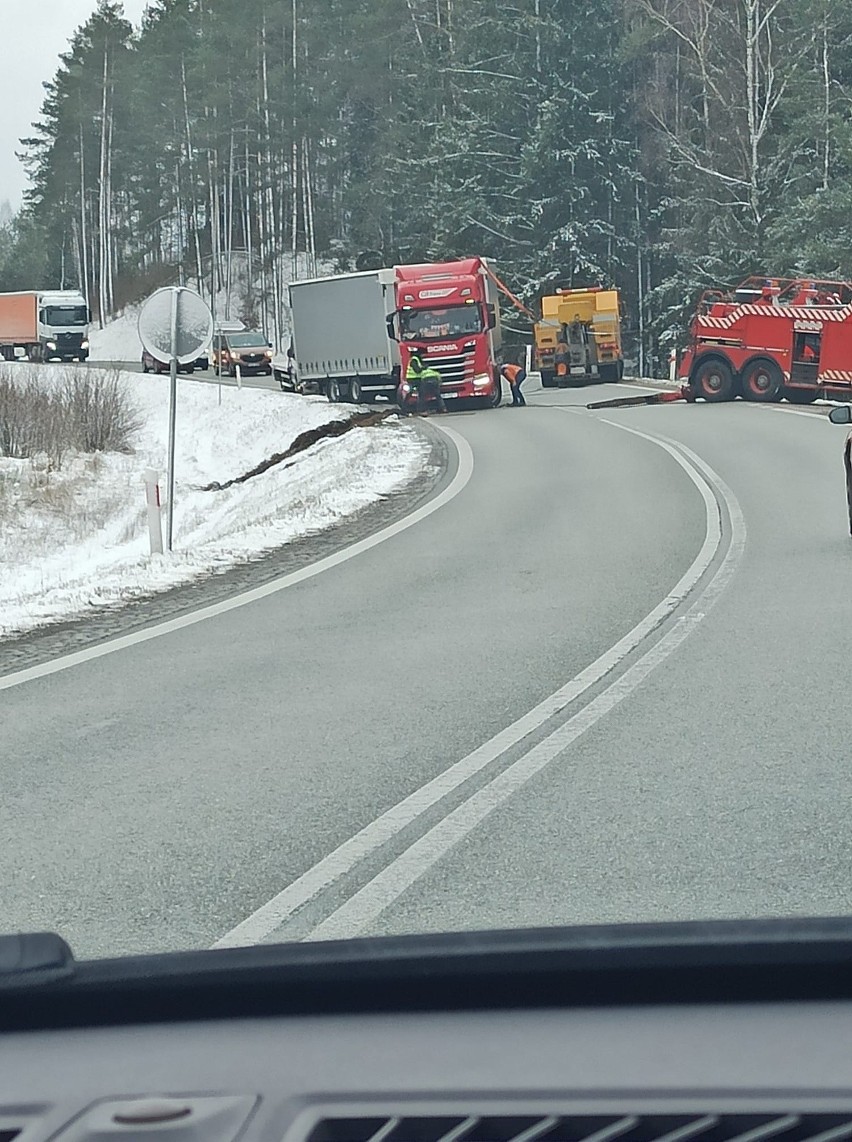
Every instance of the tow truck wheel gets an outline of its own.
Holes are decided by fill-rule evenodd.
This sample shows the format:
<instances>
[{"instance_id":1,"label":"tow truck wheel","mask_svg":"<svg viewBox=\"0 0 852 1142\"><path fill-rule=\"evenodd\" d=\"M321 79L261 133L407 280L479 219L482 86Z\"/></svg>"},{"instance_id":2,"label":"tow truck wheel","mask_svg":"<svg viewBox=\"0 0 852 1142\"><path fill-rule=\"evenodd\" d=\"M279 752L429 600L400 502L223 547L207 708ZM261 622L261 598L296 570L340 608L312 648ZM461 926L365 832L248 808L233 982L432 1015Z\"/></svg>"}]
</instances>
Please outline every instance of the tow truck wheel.
<instances>
[{"instance_id":1,"label":"tow truck wheel","mask_svg":"<svg viewBox=\"0 0 852 1142\"><path fill-rule=\"evenodd\" d=\"M819 397L819 391L815 389L805 389L789 388L784 390L784 397L791 403L802 405L811 404Z\"/></svg>"},{"instance_id":2,"label":"tow truck wheel","mask_svg":"<svg viewBox=\"0 0 852 1142\"><path fill-rule=\"evenodd\" d=\"M696 395L702 397L709 402L721 402L733 399L734 393L734 383L732 371L725 361L715 359L702 363L695 372L693 384Z\"/></svg>"},{"instance_id":3,"label":"tow truck wheel","mask_svg":"<svg viewBox=\"0 0 852 1142\"><path fill-rule=\"evenodd\" d=\"M553 371L542 369L540 373L541 381L542 388L554 388L558 386Z\"/></svg>"},{"instance_id":4,"label":"tow truck wheel","mask_svg":"<svg viewBox=\"0 0 852 1142\"><path fill-rule=\"evenodd\" d=\"M744 370L742 381L742 387L743 395L747 400L766 403L776 401L780 399L783 387L783 379L780 369L774 362L761 360L753 362Z\"/></svg>"}]
</instances>

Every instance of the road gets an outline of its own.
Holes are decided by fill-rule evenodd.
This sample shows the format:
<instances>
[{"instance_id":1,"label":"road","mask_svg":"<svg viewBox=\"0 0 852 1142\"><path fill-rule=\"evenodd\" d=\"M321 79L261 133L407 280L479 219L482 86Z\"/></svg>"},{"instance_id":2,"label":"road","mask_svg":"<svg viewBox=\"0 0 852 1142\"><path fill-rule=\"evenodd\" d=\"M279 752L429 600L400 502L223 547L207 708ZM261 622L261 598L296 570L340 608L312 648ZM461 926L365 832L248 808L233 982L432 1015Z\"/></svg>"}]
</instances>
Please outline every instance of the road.
<instances>
[{"instance_id":1,"label":"road","mask_svg":"<svg viewBox=\"0 0 852 1142\"><path fill-rule=\"evenodd\" d=\"M191 374L180 374L179 379L182 383L191 378L197 381L205 381L211 383L220 383L227 386L236 387L237 380L225 375L217 376L212 367L206 370L196 370ZM123 371L138 373L143 373L142 363L138 360L130 361L96 361L86 362L82 367L109 368L117 368ZM274 391L279 391L280 387L274 376L258 375L248 375L241 378L241 383L244 387L268 389Z\"/></svg>"},{"instance_id":2,"label":"road","mask_svg":"<svg viewBox=\"0 0 852 1142\"><path fill-rule=\"evenodd\" d=\"M840 460L843 435L818 410L681 404L589 414L585 400L628 393L622 386L556 392L531 389L527 410L504 409L446 417L457 457L437 511L322 573L198 623L0 690L3 773L0 825L6 858L0 871L3 929L58 929L82 956L278 940L490 926L851 911L847 720L840 701L848 671L850 552Z\"/></svg>"}]
</instances>

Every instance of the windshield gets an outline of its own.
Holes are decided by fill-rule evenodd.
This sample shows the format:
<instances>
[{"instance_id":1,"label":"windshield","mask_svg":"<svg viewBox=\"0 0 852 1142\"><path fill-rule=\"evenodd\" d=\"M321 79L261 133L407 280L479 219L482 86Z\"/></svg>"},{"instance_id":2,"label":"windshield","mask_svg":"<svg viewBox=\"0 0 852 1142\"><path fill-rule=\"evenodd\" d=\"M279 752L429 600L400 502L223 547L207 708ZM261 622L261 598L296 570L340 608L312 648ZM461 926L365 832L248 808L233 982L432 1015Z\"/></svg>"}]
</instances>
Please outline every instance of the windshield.
<instances>
[{"instance_id":1,"label":"windshield","mask_svg":"<svg viewBox=\"0 0 852 1142\"><path fill-rule=\"evenodd\" d=\"M403 338L407 340L432 340L450 337L456 337L478 333L483 330L482 317L479 305L473 304L438 309L422 310L402 309L401 314L401 326Z\"/></svg>"},{"instance_id":2,"label":"windshield","mask_svg":"<svg viewBox=\"0 0 852 1142\"><path fill-rule=\"evenodd\" d=\"M0 931L60 931L80 957L459 930L852 912L849 728L844 703L852 659L852 442L836 423L852 403L852 3L838 0L606 0L594 5L551 0L1 0L5 89L0 124Z\"/></svg>"},{"instance_id":3,"label":"windshield","mask_svg":"<svg viewBox=\"0 0 852 1142\"><path fill-rule=\"evenodd\" d=\"M88 324L88 310L86 306L47 306L45 310L45 324L55 327L80 326Z\"/></svg>"}]
</instances>

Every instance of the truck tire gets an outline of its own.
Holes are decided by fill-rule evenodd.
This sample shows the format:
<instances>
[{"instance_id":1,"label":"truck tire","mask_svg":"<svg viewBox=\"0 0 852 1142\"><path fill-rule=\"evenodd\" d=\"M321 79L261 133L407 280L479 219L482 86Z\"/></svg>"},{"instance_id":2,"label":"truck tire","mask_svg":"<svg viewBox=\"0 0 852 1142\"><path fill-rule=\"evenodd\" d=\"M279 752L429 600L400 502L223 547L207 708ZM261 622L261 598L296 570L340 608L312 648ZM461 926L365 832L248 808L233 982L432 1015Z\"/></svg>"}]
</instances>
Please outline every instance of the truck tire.
<instances>
[{"instance_id":1,"label":"truck tire","mask_svg":"<svg viewBox=\"0 0 852 1142\"><path fill-rule=\"evenodd\" d=\"M336 378L330 378L327 382L326 390L327 398L330 403L340 403L343 398L340 383Z\"/></svg>"},{"instance_id":2,"label":"truck tire","mask_svg":"<svg viewBox=\"0 0 852 1142\"><path fill-rule=\"evenodd\" d=\"M819 389L785 388L783 396L791 403L802 405L812 404L819 397Z\"/></svg>"},{"instance_id":3,"label":"truck tire","mask_svg":"<svg viewBox=\"0 0 852 1142\"><path fill-rule=\"evenodd\" d=\"M732 400L734 396L734 380L732 370L727 363L717 358L713 358L700 364L695 371L692 383L696 396L704 398L707 402L720 402Z\"/></svg>"},{"instance_id":4,"label":"truck tire","mask_svg":"<svg viewBox=\"0 0 852 1142\"><path fill-rule=\"evenodd\" d=\"M553 370L541 370L540 374L541 380L541 384L543 388L557 388L557 383Z\"/></svg>"},{"instance_id":5,"label":"truck tire","mask_svg":"<svg viewBox=\"0 0 852 1142\"><path fill-rule=\"evenodd\" d=\"M617 383L620 379L618 364L614 362L600 365L597 379L598 383Z\"/></svg>"},{"instance_id":6,"label":"truck tire","mask_svg":"<svg viewBox=\"0 0 852 1142\"><path fill-rule=\"evenodd\" d=\"M776 363L768 360L758 360L750 363L743 372L742 381L742 391L744 398L750 401L764 403L773 402L780 399L783 391L783 377L780 369Z\"/></svg>"},{"instance_id":7,"label":"truck tire","mask_svg":"<svg viewBox=\"0 0 852 1142\"><path fill-rule=\"evenodd\" d=\"M363 392L360 380L357 378L353 378L349 384L349 398L350 402L355 404L362 403L363 399Z\"/></svg>"}]
</instances>

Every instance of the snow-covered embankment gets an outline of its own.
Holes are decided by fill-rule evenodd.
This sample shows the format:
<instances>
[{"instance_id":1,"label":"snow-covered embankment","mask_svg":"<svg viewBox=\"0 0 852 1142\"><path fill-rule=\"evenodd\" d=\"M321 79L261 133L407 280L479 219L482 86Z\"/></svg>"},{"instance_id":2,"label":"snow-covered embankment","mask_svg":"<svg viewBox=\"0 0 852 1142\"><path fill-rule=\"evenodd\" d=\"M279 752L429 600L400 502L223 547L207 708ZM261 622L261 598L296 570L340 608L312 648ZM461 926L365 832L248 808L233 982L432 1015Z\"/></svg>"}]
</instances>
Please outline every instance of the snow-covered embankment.
<instances>
[{"instance_id":1,"label":"snow-covered embankment","mask_svg":"<svg viewBox=\"0 0 852 1142\"><path fill-rule=\"evenodd\" d=\"M427 447L410 425L390 420L375 428L355 429L338 438L321 441L298 457L223 491L201 491L202 486L239 476L270 456L284 451L300 433L353 411L316 398L305 398L246 388L241 390L181 379L179 388L175 508L175 552L170 556L150 558L143 483L144 469L155 468L165 477L168 412L168 378L125 373L121 376L144 423L130 454L70 455L56 472L38 461L0 458L0 636L80 614L95 606L115 604L173 586L250 558L313 531L329 527L410 481L426 463Z\"/></svg>"}]
</instances>

